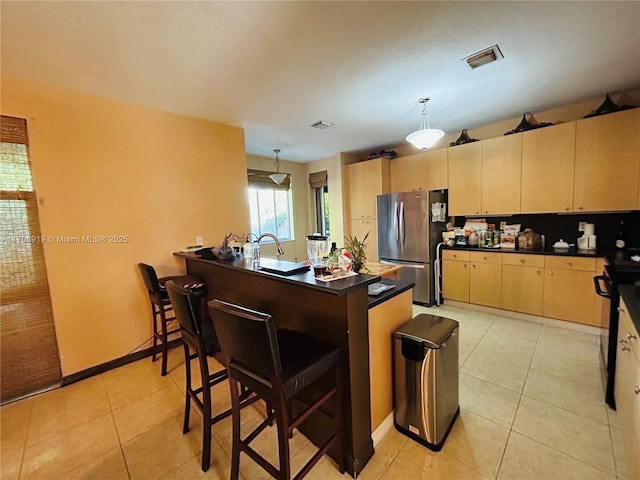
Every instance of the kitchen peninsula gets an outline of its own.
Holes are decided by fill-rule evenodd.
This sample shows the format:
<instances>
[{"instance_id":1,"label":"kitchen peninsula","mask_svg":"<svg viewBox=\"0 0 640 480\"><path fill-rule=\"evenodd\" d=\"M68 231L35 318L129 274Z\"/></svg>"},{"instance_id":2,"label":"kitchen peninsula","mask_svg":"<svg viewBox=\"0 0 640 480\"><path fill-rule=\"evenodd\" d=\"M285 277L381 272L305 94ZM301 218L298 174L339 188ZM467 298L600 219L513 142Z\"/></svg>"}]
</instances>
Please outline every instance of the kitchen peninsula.
<instances>
[{"instance_id":1,"label":"kitchen peninsula","mask_svg":"<svg viewBox=\"0 0 640 480\"><path fill-rule=\"evenodd\" d=\"M398 318L389 318L389 325L401 324L411 318L411 290L414 283L383 279L394 287L376 297L368 297L368 285L381 281L380 276L363 274L327 282L317 280L311 270L286 275L264 271L250 259L241 258L230 261L205 260L190 253L173 253L185 259L187 273L200 277L207 285L209 299L216 298L273 315L277 328L286 328L302 332L341 347L342 382L344 394L343 406L348 474L354 476L358 474L373 454L370 366L369 334L370 310L375 313L376 323L380 323L380 312L387 305L392 305L389 311ZM323 441L324 435L330 434L331 423L317 413L301 425L301 431L316 444ZM277 261L263 258L262 266L278 266ZM386 407L376 408L374 399L374 410L386 411ZM338 451L330 450L329 454L335 458ZM279 262L283 265L291 262Z\"/></svg>"}]
</instances>

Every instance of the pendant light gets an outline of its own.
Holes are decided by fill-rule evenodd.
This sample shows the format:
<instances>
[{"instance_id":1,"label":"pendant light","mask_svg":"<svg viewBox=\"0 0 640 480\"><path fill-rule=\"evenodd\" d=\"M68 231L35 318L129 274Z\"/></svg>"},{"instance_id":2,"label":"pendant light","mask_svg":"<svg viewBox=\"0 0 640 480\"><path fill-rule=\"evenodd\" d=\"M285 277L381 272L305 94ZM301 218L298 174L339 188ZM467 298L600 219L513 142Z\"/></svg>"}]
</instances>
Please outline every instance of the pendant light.
<instances>
[{"instance_id":1,"label":"pendant light","mask_svg":"<svg viewBox=\"0 0 640 480\"><path fill-rule=\"evenodd\" d=\"M279 159L278 155L280 151L280 149L274 149L274 151L276 155L275 165L276 169L276 173L269 175L269 178L274 182L279 185L283 183L286 178L287 178L288 174L279 172Z\"/></svg>"},{"instance_id":2,"label":"pendant light","mask_svg":"<svg viewBox=\"0 0 640 480\"><path fill-rule=\"evenodd\" d=\"M419 103L423 104L422 114L422 118L419 130L407 135L406 140L417 148L423 150L430 148L439 140L444 136L444 132L442 130L429 128L427 117L426 103L431 99L428 97L419 98Z\"/></svg>"}]
</instances>

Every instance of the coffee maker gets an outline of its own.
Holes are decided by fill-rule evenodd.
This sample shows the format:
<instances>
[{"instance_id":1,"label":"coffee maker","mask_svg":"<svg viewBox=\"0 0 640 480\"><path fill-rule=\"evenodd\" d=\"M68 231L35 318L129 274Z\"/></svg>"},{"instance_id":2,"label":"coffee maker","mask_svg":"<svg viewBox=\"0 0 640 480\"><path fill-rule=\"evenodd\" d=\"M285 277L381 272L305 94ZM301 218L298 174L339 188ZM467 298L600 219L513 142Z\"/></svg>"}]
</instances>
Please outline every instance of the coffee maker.
<instances>
[{"instance_id":1,"label":"coffee maker","mask_svg":"<svg viewBox=\"0 0 640 480\"><path fill-rule=\"evenodd\" d=\"M578 249L583 250L596 250L596 240L597 238L595 234L595 224L591 223L585 223L584 226L583 236L578 238L577 237L577 241Z\"/></svg>"}]
</instances>

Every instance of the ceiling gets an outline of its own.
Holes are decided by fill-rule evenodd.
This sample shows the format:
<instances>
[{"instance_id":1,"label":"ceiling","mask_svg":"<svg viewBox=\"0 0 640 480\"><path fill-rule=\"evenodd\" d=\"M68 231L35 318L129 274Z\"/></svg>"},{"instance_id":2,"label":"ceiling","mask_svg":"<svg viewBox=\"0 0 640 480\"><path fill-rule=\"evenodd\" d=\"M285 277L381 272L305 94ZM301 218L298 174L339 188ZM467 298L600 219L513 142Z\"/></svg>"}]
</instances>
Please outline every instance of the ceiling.
<instances>
[{"instance_id":1,"label":"ceiling","mask_svg":"<svg viewBox=\"0 0 640 480\"><path fill-rule=\"evenodd\" d=\"M304 162L332 156L338 152L369 151L405 144L404 137L420 125L419 97L430 96L428 118L431 125L450 133L600 97L609 92L626 92L640 88L640 2L478 2L340 2L148 1L16 2L1 0L1 65L3 74L242 127L248 153L272 157L274 148L281 148L281 159ZM471 71L461 59L497 43L505 58ZM335 125L321 131L308 126L322 119Z\"/></svg>"}]
</instances>

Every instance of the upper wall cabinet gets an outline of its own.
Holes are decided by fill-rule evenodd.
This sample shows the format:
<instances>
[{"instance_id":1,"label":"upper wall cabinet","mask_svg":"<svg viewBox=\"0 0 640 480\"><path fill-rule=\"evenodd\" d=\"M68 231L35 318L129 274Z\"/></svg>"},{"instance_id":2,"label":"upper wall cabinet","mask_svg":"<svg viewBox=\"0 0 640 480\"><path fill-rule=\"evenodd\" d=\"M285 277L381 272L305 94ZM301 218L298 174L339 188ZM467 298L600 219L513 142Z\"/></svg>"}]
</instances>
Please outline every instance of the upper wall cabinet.
<instances>
[{"instance_id":1,"label":"upper wall cabinet","mask_svg":"<svg viewBox=\"0 0 640 480\"><path fill-rule=\"evenodd\" d=\"M515 213L520 212L522 138L522 134L518 133L481 141L482 155L481 196L482 214L493 215Z\"/></svg>"},{"instance_id":2,"label":"upper wall cabinet","mask_svg":"<svg viewBox=\"0 0 640 480\"><path fill-rule=\"evenodd\" d=\"M639 198L640 160L640 107L629 110L576 121L576 149L574 207L574 211L606 211L640 209Z\"/></svg>"},{"instance_id":3,"label":"upper wall cabinet","mask_svg":"<svg viewBox=\"0 0 640 480\"><path fill-rule=\"evenodd\" d=\"M347 166L348 185L348 219L376 219L376 209L377 195L385 193L389 193L389 182L390 172L389 159L385 158L379 158L375 159L351 164Z\"/></svg>"},{"instance_id":4,"label":"upper wall cabinet","mask_svg":"<svg viewBox=\"0 0 640 480\"><path fill-rule=\"evenodd\" d=\"M522 166L521 213L543 213L566 212L573 211L575 148L575 138L576 122L566 123L529 131L522 133Z\"/></svg>"},{"instance_id":5,"label":"upper wall cabinet","mask_svg":"<svg viewBox=\"0 0 640 480\"><path fill-rule=\"evenodd\" d=\"M391 178L391 192L402 192L418 190L433 190L446 189L448 184L447 171L447 148L430 150L399 158L392 160L390 164Z\"/></svg>"},{"instance_id":6,"label":"upper wall cabinet","mask_svg":"<svg viewBox=\"0 0 640 480\"><path fill-rule=\"evenodd\" d=\"M482 155L481 142L474 142L448 148L448 155L449 211L450 215L477 215L481 213L481 167Z\"/></svg>"}]
</instances>

